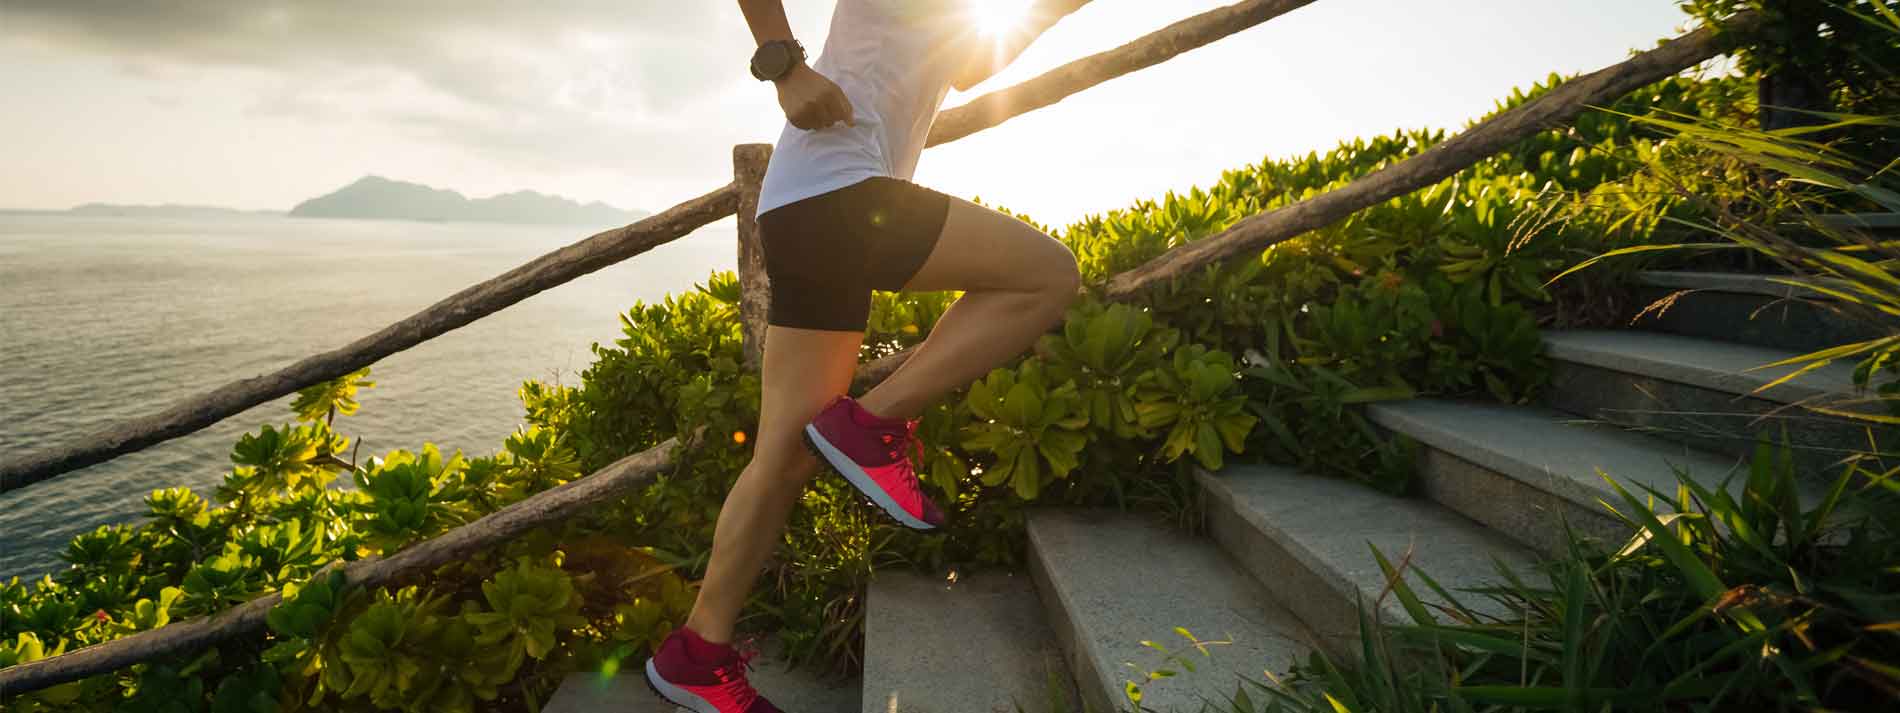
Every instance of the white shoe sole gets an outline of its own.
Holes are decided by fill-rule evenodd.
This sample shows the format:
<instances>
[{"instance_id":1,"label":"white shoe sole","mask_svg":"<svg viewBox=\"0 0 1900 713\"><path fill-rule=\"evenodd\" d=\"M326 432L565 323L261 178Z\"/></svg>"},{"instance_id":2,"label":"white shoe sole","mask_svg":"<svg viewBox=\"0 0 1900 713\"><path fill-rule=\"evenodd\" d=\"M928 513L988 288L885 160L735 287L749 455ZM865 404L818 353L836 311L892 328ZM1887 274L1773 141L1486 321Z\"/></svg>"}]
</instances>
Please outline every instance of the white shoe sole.
<instances>
[{"instance_id":1,"label":"white shoe sole","mask_svg":"<svg viewBox=\"0 0 1900 713\"><path fill-rule=\"evenodd\" d=\"M832 466L861 492L902 525L917 530L935 530L934 526L911 515L900 506L861 468L840 450L825 440L813 424L807 424L804 429L808 441Z\"/></svg>"},{"instance_id":2,"label":"white shoe sole","mask_svg":"<svg viewBox=\"0 0 1900 713\"><path fill-rule=\"evenodd\" d=\"M697 713L720 713L711 703L698 696L671 684L658 675L653 658L649 658L646 663L645 672L650 687L664 699L671 703L691 710Z\"/></svg>"}]
</instances>

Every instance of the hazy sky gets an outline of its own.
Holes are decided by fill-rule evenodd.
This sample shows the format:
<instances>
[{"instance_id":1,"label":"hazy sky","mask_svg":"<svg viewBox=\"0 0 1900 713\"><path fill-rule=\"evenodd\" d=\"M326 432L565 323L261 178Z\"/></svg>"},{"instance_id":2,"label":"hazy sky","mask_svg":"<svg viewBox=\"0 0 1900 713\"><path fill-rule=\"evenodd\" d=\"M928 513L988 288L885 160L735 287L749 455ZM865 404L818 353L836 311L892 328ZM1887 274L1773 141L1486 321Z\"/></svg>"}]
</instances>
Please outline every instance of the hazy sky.
<instances>
[{"instance_id":1,"label":"hazy sky","mask_svg":"<svg viewBox=\"0 0 1900 713\"><path fill-rule=\"evenodd\" d=\"M783 119L770 88L745 73L752 42L734 1L706 0L0 0L0 157L0 208L62 208L87 201L204 203L279 210L370 173L452 188L477 197L526 187L626 207L659 209L729 182L732 144L775 139ZM1218 178L1221 171L1271 156L1328 148L1342 138L1427 126L1455 128L1491 109L1495 99L1550 73L1594 70L1679 31L1685 19L1672 0L1321 0L1293 14L926 154L915 179L958 196L979 196L1054 224ZM975 91L1004 87L1072 59L1116 46L1174 20L1227 3L1223 0L1098 0L1052 30L1011 68ZM787 0L796 32L814 51L823 41L831 0Z\"/></svg>"}]
</instances>

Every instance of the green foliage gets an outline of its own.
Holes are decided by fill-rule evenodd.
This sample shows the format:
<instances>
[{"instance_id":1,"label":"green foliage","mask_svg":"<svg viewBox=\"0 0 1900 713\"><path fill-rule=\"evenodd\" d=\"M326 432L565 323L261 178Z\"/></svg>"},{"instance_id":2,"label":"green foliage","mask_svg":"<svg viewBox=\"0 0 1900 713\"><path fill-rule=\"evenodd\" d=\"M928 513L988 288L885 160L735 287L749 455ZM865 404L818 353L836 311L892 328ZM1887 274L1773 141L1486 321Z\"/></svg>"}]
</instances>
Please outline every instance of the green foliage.
<instances>
[{"instance_id":1,"label":"green foliage","mask_svg":"<svg viewBox=\"0 0 1900 713\"><path fill-rule=\"evenodd\" d=\"M1169 462L1189 453L1206 469L1222 468L1223 452L1243 452L1245 439L1258 419L1245 411L1246 401L1239 393L1235 364L1228 354L1196 345L1175 351L1171 365L1142 374L1137 383L1138 402L1135 407L1138 424L1143 428L1162 435L1162 455Z\"/></svg>"},{"instance_id":2,"label":"green foliage","mask_svg":"<svg viewBox=\"0 0 1900 713\"><path fill-rule=\"evenodd\" d=\"M1563 555L1543 564L1541 581L1527 581L1501 566L1496 585L1462 596L1446 592L1422 573L1413 573L1445 602L1431 610L1418 604L1420 593L1380 554L1394 590L1414 619L1410 624L1363 627L1364 660L1350 665L1315 655L1284 687L1262 688L1274 703L1257 710L1414 712L1441 710L1551 711L1642 710L1784 710L1883 711L1900 691L1900 643L1890 633L1900 625L1899 572L1872 564L1900 559L1893 482L1858 471L1843 473L1826 498L1805 509L1797 500L1791 451L1762 444L1740 484L1705 485L1679 472L1677 494L1651 492L1644 499L1623 490L1615 509L1630 527L1631 540L1614 552L1577 537ZM1467 603L1474 596L1491 601L1488 615Z\"/></svg>"},{"instance_id":3,"label":"green foliage","mask_svg":"<svg viewBox=\"0 0 1900 713\"><path fill-rule=\"evenodd\" d=\"M286 425L280 429L265 425L258 433L242 435L230 454L235 466L216 493L221 502L241 501L266 492L302 489L307 484L313 487L325 487L336 474L326 466L328 460L348 446L348 439L332 431L327 424L314 422L298 426Z\"/></svg>"},{"instance_id":4,"label":"green foliage","mask_svg":"<svg viewBox=\"0 0 1900 713\"><path fill-rule=\"evenodd\" d=\"M151 493L145 523L87 532L67 549L68 569L32 585L0 582L0 636L79 647L220 610L264 593L282 593L265 636L82 681L79 696L99 709L178 710L532 710L567 672L615 670L651 649L690 609L723 498L749 459L760 398L759 375L743 367L736 278L719 272L691 291L632 307L576 385L529 382L520 388L525 424L490 455L442 454L432 443L357 462L332 414L351 415L367 372L306 390L291 404L299 422L246 433L232 449L233 468L211 502L182 488ZM946 397L919 420L924 480L952 518L948 538L927 537L885 525L840 478L817 477L806 491L743 626L777 631L787 657L845 671L859 662L865 586L878 568L1019 567L1025 509L1042 504L1122 505L1156 509L1185 524L1196 521L1191 471L1247 457L1289 462L1403 491L1409 483L1411 452L1365 422L1363 404L1424 394L1527 400L1545 378L1535 328L1567 308L1544 288L1560 260L1651 237L1665 219L1549 219L1546 196L1626 176L1637 158L1658 152L1655 135L1607 113L1579 133L1548 132L1433 187L1378 205L1294 241L1163 284L1124 305L1085 296L1035 350ZM1084 219L1060 232L1090 285L1256 214L1336 188L1444 140L1442 131L1416 131L1354 141L1329 151L1227 171L1218 183ZM387 587L351 588L322 568L366 556L385 556L674 437L700 439L701 446L647 486L568 520ZM921 342L955 298L954 293L877 294L861 356L866 361ZM1616 106L1631 113L1658 106L1691 117L1722 111L1735 83L1673 79Z\"/></svg>"},{"instance_id":5,"label":"green foliage","mask_svg":"<svg viewBox=\"0 0 1900 713\"><path fill-rule=\"evenodd\" d=\"M456 499L452 483L468 466L458 451L445 460L433 444L426 444L420 454L397 450L369 468L354 473L358 491L370 496L357 504L357 510L365 516L366 544L378 550L392 551L410 542L430 537L451 527L456 522L450 504Z\"/></svg>"},{"instance_id":6,"label":"green foliage","mask_svg":"<svg viewBox=\"0 0 1900 713\"><path fill-rule=\"evenodd\" d=\"M1890 114L1900 108L1900 44L1893 41L1900 29L1900 4L1890 0L1685 0L1679 4L1690 14L1720 29L1727 44L1735 50L1741 70L1758 76L1784 72L1793 73L1816 82L1832 105L1821 109L1870 114ZM1747 33L1731 30L1724 20L1743 10L1761 13L1766 19L1758 29Z\"/></svg>"},{"instance_id":7,"label":"green foliage","mask_svg":"<svg viewBox=\"0 0 1900 713\"><path fill-rule=\"evenodd\" d=\"M1869 323L1876 333L1889 331L1900 314L1900 245L1862 230L1831 223L1821 216L1863 208L1900 213L1900 187L1893 178L1894 164L1874 164L1842 148L1843 141L1823 142L1813 136L1844 126L1876 126L1900 130L1900 114L1881 116L1842 115L1831 125L1769 132L1718 121L1694 121L1641 117L1636 120L1673 135L1680 150L1650 160L1630 180L1632 191L1658 186L1692 196L1685 201L1700 217L1682 222L1693 230L1682 242L1639 246L1606 252L1569 270L1575 272L1607 262L1646 259L1665 253L1741 252L1783 274L1776 281L1831 298L1840 316ZM1882 456L1900 452L1900 438L1891 427L1900 424L1900 335L1887 334L1861 342L1839 345L1766 366L1798 368L1760 388L1764 391L1802 374L1839 361L1852 361L1858 393L1841 398L1807 400L1799 408L1868 424L1868 453ZM1734 188L1717 198L1703 198L1698 186L1710 175L1737 176ZM1586 212L1617 210L1594 202L1582 202L1577 209Z\"/></svg>"},{"instance_id":8,"label":"green foliage","mask_svg":"<svg viewBox=\"0 0 1900 713\"><path fill-rule=\"evenodd\" d=\"M1137 408L1135 390L1142 375L1158 370L1181 339L1179 330L1157 327L1151 314L1123 304L1103 305L1085 301L1068 316L1060 335L1043 336L1039 347L1055 379L1075 382L1091 423L1100 426L1117 438L1133 438L1144 433Z\"/></svg>"},{"instance_id":9,"label":"green foliage","mask_svg":"<svg viewBox=\"0 0 1900 713\"><path fill-rule=\"evenodd\" d=\"M0 586L0 667L218 612L274 591L283 599L266 614L267 639L226 643L186 658L164 657L123 670L6 699L7 711L107 710L212 713L223 711L342 710L463 711L530 708L573 668L647 653L690 609L694 589L670 565L603 533L617 531L612 522L582 519L452 563L416 581L367 590L348 586L333 564L370 554L387 554L565 481L578 474L577 458L565 436L536 426L516 432L495 455L470 460L426 444L417 451L395 450L361 468L332 457L347 441L322 420L245 434L231 452L237 471L220 489L219 506L183 488L153 491L145 500L147 521L137 525L109 525L75 537L61 556L71 565L31 587L14 579ZM355 490L327 488L340 472L349 474Z\"/></svg>"},{"instance_id":10,"label":"green foliage","mask_svg":"<svg viewBox=\"0 0 1900 713\"><path fill-rule=\"evenodd\" d=\"M576 614L579 601L566 574L558 568L536 567L525 556L513 568L500 572L492 581L482 584L483 594L490 611L469 614L466 619L478 629L474 641L485 646L498 646L537 658L545 658L554 645L556 631L575 628L587 622Z\"/></svg>"},{"instance_id":11,"label":"green foliage","mask_svg":"<svg viewBox=\"0 0 1900 713\"><path fill-rule=\"evenodd\" d=\"M360 405L354 398L360 389L374 386L375 382L367 380L370 368L365 367L336 379L300 390L291 407L300 421L311 422L322 420L328 425L334 425L334 418L339 415L355 415Z\"/></svg>"},{"instance_id":12,"label":"green foliage","mask_svg":"<svg viewBox=\"0 0 1900 713\"><path fill-rule=\"evenodd\" d=\"M1089 421L1073 381L1051 388L1045 383L1039 361L1030 360L1020 370L998 369L971 386L964 404L975 417L962 431L961 445L971 453L988 455L990 464L981 472L984 485L1009 484L1019 497L1035 500L1047 479L1066 478L1079 462L1079 453L1089 440L1083 429Z\"/></svg>"}]
</instances>

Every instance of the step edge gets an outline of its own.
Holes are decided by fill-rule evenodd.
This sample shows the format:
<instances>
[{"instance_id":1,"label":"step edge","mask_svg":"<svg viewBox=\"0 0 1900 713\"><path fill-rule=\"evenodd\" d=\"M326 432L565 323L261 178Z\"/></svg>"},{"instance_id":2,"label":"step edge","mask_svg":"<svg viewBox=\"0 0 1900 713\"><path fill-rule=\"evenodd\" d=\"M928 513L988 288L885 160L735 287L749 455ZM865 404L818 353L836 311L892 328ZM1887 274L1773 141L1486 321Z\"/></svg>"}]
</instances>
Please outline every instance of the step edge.
<instances>
[{"instance_id":1,"label":"step edge","mask_svg":"<svg viewBox=\"0 0 1900 713\"><path fill-rule=\"evenodd\" d=\"M891 588L927 585L937 580L933 577L907 568L877 571L866 590L864 609L866 614L865 643L865 660L867 664L876 655L872 652L869 621L880 608L879 602L892 597L903 603L912 602L909 598L899 596L902 592ZM1036 612L1046 618L1046 609L1040 600L1034 576L1028 573L1014 574L992 571L971 574L967 579L976 580L1003 579L1021 579L1011 587L1020 587L1021 591L1006 592L1006 596L1026 595ZM882 713L892 709L885 700L878 700L883 694L873 695L871 689L873 682L867 665L859 677L861 709L867 713ZM1056 633L1044 621L1044 633L1048 638L1047 645L1055 647L1071 695L1075 693L1074 677L1062 652ZM1034 685L1041 686L1044 682L1037 676ZM905 609L917 609L914 603ZM894 606L886 601L885 608ZM900 579L912 581L899 583ZM984 597L993 596L985 592Z\"/></svg>"},{"instance_id":2,"label":"step edge","mask_svg":"<svg viewBox=\"0 0 1900 713\"><path fill-rule=\"evenodd\" d=\"M1379 404L1370 404L1367 410L1368 416L1378 425L1408 436L1427 446L1524 484L1528 487L1553 495L1585 509L1599 509L1615 493L1608 485L1594 482L1586 484L1578 479L1555 473L1456 434L1419 418Z\"/></svg>"},{"instance_id":3,"label":"step edge","mask_svg":"<svg viewBox=\"0 0 1900 713\"><path fill-rule=\"evenodd\" d=\"M1241 507L1232 491L1219 475L1196 467L1196 477L1204 489L1222 502L1235 516L1294 557L1306 571L1318 577L1341 598L1364 602L1366 597L1359 587L1339 573L1337 569L1286 530L1267 521L1263 513L1253 509ZM1408 615L1399 603L1388 600L1380 606L1380 615L1390 621L1406 621ZM1270 592L1274 590L1268 582L1260 582ZM1312 622L1301 621L1311 629ZM1293 607L1282 602L1288 609Z\"/></svg>"},{"instance_id":4,"label":"step edge","mask_svg":"<svg viewBox=\"0 0 1900 713\"><path fill-rule=\"evenodd\" d=\"M1050 624L1076 687L1086 706L1108 711L1122 711L1112 693L1119 689L1106 679L1098 664L1098 655L1091 648L1092 637L1086 636L1086 623L1074 616L1079 606L1073 599L1073 593L1058 584L1053 575L1041 542L1044 537L1034 525L1036 512L1032 510L1027 516L1025 524L1029 565L1038 597L1051 620Z\"/></svg>"},{"instance_id":5,"label":"step edge","mask_svg":"<svg viewBox=\"0 0 1900 713\"><path fill-rule=\"evenodd\" d=\"M1841 289L1847 283L1833 278L1800 278L1790 275L1773 275L1762 273L1742 273L1688 270L1647 270L1637 273L1637 282L1643 286L1667 289L1749 295L1773 298L1792 298L1835 302L1834 297L1810 288L1775 282L1774 278L1807 279L1829 289Z\"/></svg>"},{"instance_id":6,"label":"step edge","mask_svg":"<svg viewBox=\"0 0 1900 713\"><path fill-rule=\"evenodd\" d=\"M1066 514L1094 513L1114 518L1132 518L1135 514L1108 508L1072 507L1035 507L1028 512L1027 524L1031 563L1039 592L1045 596L1052 594L1054 601L1044 599L1045 606L1061 606L1060 612L1052 612L1052 617L1060 616L1062 628L1076 638L1066 642L1058 630L1058 643L1063 644L1065 658L1085 700L1107 711L1124 711L1123 681L1111 676L1111 672L1120 670L1115 660L1093 645L1096 639L1087 619L1073 616L1080 608L1069 591L1058 585L1044 553L1043 537L1036 526L1039 516L1060 517ZM1266 596L1264 601L1256 604L1280 610L1292 626L1292 631L1265 630L1267 636L1289 641L1296 649L1290 658L1296 663L1317 647L1317 639L1308 626L1288 609ZM1214 541L1196 537L1227 565L1227 571L1265 593L1259 582ZM1096 679L1099 689L1082 685L1084 671Z\"/></svg>"},{"instance_id":7,"label":"step edge","mask_svg":"<svg viewBox=\"0 0 1900 713\"><path fill-rule=\"evenodd\" d=\"M1605 369L1619 373L1682 384L1745 398L1753 398L1788 405L1819 399L1851 398L1853 392L1812 386L1801 380L1791 380L1765 391L1757 391L1775 379L1748 372L1726 372L1693 363L1656 359L1606 350L1576 343L1575 340L1599 334L1626 334L1638 339L1665 339L1673 341L1691 341L1720 346L1775 353L1774 361L1801 356L1793 352L1678 335L1662 335L1636 330L1559 330L1543 332L1543 354L1556 360Z\"/></svg>"}]
</instances>

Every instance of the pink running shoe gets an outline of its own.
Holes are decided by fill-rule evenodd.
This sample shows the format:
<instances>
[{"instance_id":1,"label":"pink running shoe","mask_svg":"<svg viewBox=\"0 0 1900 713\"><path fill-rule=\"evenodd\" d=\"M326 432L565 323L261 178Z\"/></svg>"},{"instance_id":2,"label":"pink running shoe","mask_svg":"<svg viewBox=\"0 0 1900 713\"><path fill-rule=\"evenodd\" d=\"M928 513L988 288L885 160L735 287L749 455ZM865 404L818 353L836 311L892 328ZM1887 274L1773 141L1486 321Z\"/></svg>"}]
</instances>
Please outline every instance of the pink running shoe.
<instances>
[{"instance_id":1,"label":"pink running shoe","mask_svg":"<svg viewBox=\"0 0 1900 713\"><path fill-rule=\"evenodd\" d=\"M749 662L756 654L750 651L742 653L731 646L708 642L682 625L666 638L646 665L646 677L651 689L667 701L698 713L783 713L780 709L759 695L746 680Z\"/></svg>"},{"instance_id":2,"label":"pink running shoe","mask_svg":"<svg viewBox=\"0 0 1900 713\"><path fill-rule=\"evenodd\" d=\"M921 490L911 456L913 452L921 459L922 446L915 437L916 420L886 419L872 414L849 396L841 395L828 404L805 428L806 440L812 448L858 489L902 525L916 530L934 530L946 522L943 513Z\"/></svg>"}]
</instances>

